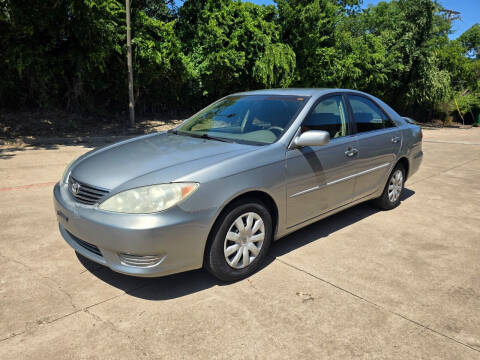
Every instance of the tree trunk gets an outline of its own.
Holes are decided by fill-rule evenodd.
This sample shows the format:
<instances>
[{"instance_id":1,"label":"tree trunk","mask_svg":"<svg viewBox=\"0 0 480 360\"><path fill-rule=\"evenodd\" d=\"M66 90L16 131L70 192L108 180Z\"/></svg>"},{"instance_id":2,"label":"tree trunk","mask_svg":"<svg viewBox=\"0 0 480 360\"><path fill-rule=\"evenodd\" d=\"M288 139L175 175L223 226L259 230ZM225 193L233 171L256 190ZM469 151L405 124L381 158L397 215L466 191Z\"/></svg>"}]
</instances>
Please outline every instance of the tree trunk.
<instances>
[{"instance_id":1,"label":"tree trunk","mask_svg":"<svg viewBox=\"0 0 480 360\"><path fill-rule=\"evenodd\" d=\"M126 0L126 9L127 43L127 56L128 78L129 100L129 106L130 126L133 127L135 126L135 111L134 104L133 81L133 71L132 60L131 37L131 31L130 8L130 0Z\"/></svg>"}]
</instances>

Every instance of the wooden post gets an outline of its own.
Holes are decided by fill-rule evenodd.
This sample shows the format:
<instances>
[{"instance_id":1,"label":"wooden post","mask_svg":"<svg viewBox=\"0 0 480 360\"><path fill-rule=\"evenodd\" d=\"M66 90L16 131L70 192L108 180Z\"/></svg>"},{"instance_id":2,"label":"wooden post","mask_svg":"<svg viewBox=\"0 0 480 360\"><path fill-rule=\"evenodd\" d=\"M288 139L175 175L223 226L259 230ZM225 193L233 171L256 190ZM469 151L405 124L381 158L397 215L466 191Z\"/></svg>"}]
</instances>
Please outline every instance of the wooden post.
<instances>
[{"instance_id":1,"label":"wooden post","mask_svg":"<svg viewBox=\"0 0 480 360\"><path fill-rule=\"evenodd\" d=\"M126 10L127 44L127 56L128 78L129 100L129 106L130 126L133 127L135 126L135 112L134 103L133 80L133 73L132 58L131 39L131 35L130 4L131 0L126 0Z\"/></svg>"},{"instance_id":2,"label":"wooden post","mask_svg":"<svg viewBox=\"0 0 480 360\"><path fill-rule=\"evenodd\" d=\"M455 97L454 96L454 101L458 112L462 120L463 127L465 125L464 118L459 108L459 106Z\"/></svg>"}]
</instances>

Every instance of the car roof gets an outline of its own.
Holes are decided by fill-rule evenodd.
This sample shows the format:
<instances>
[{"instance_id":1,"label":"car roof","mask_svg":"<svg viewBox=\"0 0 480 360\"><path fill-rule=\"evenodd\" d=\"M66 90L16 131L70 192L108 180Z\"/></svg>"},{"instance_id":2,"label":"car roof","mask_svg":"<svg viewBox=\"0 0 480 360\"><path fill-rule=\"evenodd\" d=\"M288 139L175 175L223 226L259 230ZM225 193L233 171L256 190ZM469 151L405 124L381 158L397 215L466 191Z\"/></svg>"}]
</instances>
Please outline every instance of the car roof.
<instances>
[{"instance_id":1,"label":"car roof","mask_svg":"<svg viewBox=\"0 0 480 360\"><path fill-rule=\"evenodd\" d=\"M329 93L338 92L350 92L363 93L357 90L334 88L281 88L277 89L266 89L250 91L240 92L232 95L280 95L303 96L308 96L310 97L324 95Z\"/></svg>"}]
</instances>

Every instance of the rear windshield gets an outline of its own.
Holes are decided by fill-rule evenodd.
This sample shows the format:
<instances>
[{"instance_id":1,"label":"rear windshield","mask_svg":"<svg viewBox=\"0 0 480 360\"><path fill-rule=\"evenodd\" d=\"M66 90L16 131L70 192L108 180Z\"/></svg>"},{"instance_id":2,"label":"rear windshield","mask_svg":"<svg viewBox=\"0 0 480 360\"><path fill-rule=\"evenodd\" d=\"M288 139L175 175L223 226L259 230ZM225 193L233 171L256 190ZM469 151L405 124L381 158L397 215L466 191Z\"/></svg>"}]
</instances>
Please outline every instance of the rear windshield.
<instances>
[{"instance_id":1,"label":"rear windshield","mask_svg":"<svg viewBox=\"0 0 480 360\"><path fill-rule=\"evenodd\" d=\"M278 140L288 128L307 101L308 97L290 96L256 95L240 95L227 97L209 106L188 120L177 129L179 134L197 136L206 135L231 141L257 144L270 144Z\"/></svg>"}]
</instances>

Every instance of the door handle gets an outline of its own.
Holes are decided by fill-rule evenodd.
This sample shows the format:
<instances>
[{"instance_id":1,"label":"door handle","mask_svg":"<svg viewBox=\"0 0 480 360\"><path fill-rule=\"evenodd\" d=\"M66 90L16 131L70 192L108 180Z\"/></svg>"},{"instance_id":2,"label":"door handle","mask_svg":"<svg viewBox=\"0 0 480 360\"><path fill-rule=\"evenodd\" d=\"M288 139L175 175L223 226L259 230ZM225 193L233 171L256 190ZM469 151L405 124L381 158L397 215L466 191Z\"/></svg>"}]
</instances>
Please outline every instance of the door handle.
<instances>
[{"instance_id":1,"label":"door handle","mask_svg":"<svg viewBox=\"0 0 480 360\"><path fill-rule=\"evenodd\" d=\"M393 136L391 140L393 144L394 143L398 143L400 141L400 137L398 136Z\"/></svg>"},{"instance_id":2,"label":"door handle","mask_svg":"<svg viewBox=\"0 0 480 360\"><path fill-rule=\"evenodd\" d=\"M358 150L354 148L349 148L345 151L345 155L348 157L352 157L355 156L358 152Z\"/></svg>"}]
</instances>

